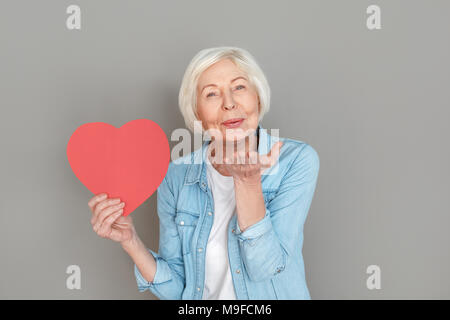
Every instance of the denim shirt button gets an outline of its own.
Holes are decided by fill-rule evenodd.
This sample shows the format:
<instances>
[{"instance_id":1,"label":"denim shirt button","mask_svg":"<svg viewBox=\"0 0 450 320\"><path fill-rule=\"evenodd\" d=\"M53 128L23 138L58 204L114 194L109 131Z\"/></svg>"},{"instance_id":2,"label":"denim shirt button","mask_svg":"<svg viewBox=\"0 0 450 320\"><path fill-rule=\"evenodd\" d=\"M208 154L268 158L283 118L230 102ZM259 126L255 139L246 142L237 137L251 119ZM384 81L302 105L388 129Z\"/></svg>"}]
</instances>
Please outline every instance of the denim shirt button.
<instances>
[{"instance_id":1,"label":"denim shirt button","mask_svg":"<svg viewBox=\"0 0 450 320\"><path fill-rule=\"evenodd\" d=\"M180 221L180 225L184 225L186 223L184 221Z\"/></svg>"},{"instance_id":2,"label":"denim shirt button","mask_svg":"<svg viewBox=\"0 0 450 320\"><path fill-rule=\"evenodd\" d=\"M212 214L212 212L208 212L208 215L211 216Z\"/></svg>"},{"instance_id":3,"label":"denim shirt button","mask_svg":"<svg viewBox=\"0 0 450 320\"><path fill-rule=\"evenodd\" d=\"M201 290L200 287L197 287L197 291L200 291Z\"/></svg>"},{"instance_id":4,"label":"denim shirt button","mask_svg":"<svg viewBox=\"0 0 450 320\"><path fill-rule=\"evenodd\" d=\"M240 271L239 268L238 270L237 268L236 273L238 273L239 275Z\"/></svg>"},{"instance_id":5,"label":"denim shirt button","mask_svg":"<svg viewBox=\"0 0 450 320\"><path fill-rule=\"evenodd\" d=\"M198 248L198 252L202 252L204 250L202 248Z\"/></svg>"}]
</instances>

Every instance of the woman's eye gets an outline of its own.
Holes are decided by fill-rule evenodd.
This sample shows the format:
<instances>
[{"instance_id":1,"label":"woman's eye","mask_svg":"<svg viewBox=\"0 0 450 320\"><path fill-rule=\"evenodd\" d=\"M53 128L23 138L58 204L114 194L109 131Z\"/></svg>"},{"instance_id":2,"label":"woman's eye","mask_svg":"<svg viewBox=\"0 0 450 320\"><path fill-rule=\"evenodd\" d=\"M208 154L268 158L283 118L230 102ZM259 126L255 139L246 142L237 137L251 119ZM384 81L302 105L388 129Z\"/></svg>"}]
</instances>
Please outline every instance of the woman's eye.
<instances>
[{"instance_id":1,"label":"woman's eye","mask_svg":"<svg viewBox=\"0 0 450 320\"><path fill-rule=\"evenodd\" d=\"M244 85L240 85L236 86L236 89L239 90L242 88L246 88L245 87ZM207 94L206 97L214 96L216 94L213 92L211 92Z\"/></svg>"}]
</instances>

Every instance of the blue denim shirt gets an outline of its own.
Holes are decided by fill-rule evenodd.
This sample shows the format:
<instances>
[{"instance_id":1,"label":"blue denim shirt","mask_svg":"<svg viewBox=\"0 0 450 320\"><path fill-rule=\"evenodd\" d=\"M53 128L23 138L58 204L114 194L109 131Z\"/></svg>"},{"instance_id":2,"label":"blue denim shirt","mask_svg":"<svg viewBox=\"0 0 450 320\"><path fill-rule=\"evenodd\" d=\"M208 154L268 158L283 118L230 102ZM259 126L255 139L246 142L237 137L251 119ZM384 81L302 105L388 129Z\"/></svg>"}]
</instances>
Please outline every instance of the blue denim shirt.
<instances>
[{"instance_id":1,"label":"blue denim shirt","mask_svg":"<svg viewBox=\"0 0 450 320\"><path fill-rule=\"evenodd\" d=\"M301 141L269 135L265 129L258 125L259 136L258 153L263 156L269 152L276 141L283 141L277 164L264 172L261 178L262 188L266 209L264 218L241 232L235 214L230 220L228 234L228 257L237 299L311 299L307 286L302 252L303 240L303 228L313 196L319 171L319 158L317 152L309 145ZM139 291L142 292L148 289L161 299L202 299L205 274L205 256L208 240L214 217L214 203L207 179L205 158L209 141L205 141L201 148L170 163L167 174L157 190L157 209L160 222L160 236L158 253L148 249L155 259L157 267L153 282L146 281L135 264L134 271Z\"/></svg>"}]
</instances>

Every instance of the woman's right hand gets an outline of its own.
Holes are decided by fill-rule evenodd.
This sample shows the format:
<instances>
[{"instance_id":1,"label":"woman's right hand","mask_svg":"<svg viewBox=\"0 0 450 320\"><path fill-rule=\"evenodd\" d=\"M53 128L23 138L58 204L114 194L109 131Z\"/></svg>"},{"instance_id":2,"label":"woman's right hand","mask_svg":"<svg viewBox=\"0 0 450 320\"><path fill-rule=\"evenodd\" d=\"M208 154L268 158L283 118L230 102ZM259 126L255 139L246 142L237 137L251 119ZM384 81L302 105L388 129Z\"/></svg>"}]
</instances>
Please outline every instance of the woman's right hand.
<instances>
[{"instance_id":1,"label":"woman's right hand","mask_svg":"<svg viewBox=\"0 0 450 320\"><path fill-rule=\"evenodd\" d=\"M91 223L94 230L100 237L110 239L117 242L124 243L132 239L136 236L136 232L132 220L131 216L122 216L125 203L121 202L119 198L108 198L107 193L102 193L91 198L88 204L92 213Z\"/></svg>"}]
</instances>

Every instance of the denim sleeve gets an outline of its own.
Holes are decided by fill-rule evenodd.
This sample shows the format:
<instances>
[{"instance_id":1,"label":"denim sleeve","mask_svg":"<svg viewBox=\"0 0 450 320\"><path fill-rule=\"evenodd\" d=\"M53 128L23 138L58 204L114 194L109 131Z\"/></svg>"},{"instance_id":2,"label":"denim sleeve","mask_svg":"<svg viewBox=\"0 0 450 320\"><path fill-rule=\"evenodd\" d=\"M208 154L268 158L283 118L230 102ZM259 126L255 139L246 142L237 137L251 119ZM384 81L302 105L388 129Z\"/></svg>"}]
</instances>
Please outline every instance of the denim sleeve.
<instances>
[{"instance_id":1,"label":"denim sleeve","mask_svg":"<svg viewBox=\"0 0 450 320\"><path fill-rule=\"evenodd\" d=\"M185 282L184 263L181 248L181 243L177 229L174 221L175 213L175 203L174 196L166 178L165 178L157 190L157 207L158 215L160 222L159 237L159 248L158 253L148 249L155 259L157 264L155 276L152 282L148 282L141 274L135 263L134 268L138 289L141 293L148 289L159 298L165 300L171 300L180 299L185 286Z\"/></svg>"},{"instance_id":2,"label":"denim sleeve","mask_svg":"<svg viewBox=\"0 0 450 320\"><path fill-rule=\"evenodd\" d=\"M302 250L303 232L303 226L306 219L315 190L319 169L319 158L317 152L310 146L305 144L300 150L287 171L274 198L267 204L264 218L242 232L236 219L236 232L239 242L241 254L246 271L252 281L260 281L269 279L284 270L290 255L294 252Z\"/></svg>"}]
</instances>

